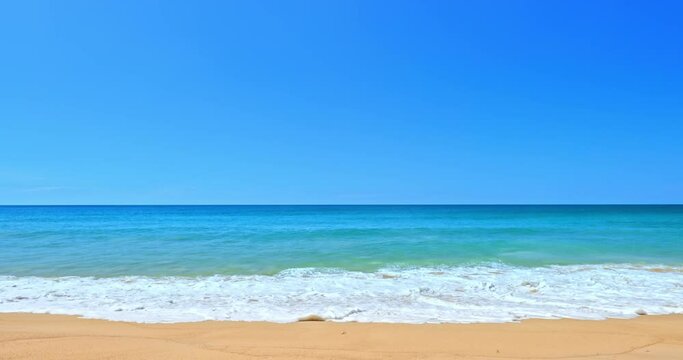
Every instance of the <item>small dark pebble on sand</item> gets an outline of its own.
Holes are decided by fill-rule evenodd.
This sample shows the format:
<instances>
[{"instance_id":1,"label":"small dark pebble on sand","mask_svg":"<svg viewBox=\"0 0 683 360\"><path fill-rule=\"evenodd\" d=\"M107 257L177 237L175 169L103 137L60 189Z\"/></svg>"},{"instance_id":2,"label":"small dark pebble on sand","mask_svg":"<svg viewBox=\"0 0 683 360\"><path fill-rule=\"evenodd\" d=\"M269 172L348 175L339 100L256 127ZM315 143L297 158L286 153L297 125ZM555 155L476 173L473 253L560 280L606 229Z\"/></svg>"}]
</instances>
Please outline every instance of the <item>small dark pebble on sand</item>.
<instances>
[{"instance_id":1,"label":"small dark pebble on sand","mask_svg":"<svg viewBox=\"0 0 683 360\"><path fill-rule=\"evenodd\" d=\"M325 319L318 315L312 314L310 315L309 315L299 318L298 321L325 321Z\"/></svg>"}]
</instances>

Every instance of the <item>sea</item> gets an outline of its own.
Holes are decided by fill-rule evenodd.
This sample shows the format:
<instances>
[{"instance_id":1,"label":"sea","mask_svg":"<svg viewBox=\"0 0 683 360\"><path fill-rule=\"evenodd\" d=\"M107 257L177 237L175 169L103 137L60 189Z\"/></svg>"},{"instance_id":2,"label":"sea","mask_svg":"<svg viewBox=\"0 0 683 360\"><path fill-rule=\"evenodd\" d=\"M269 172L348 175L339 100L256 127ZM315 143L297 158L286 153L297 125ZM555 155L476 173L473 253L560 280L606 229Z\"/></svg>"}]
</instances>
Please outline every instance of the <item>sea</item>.
<instances>
[{"instance_id":1,"label":"sea","mask_svg":"<svg viewBox=\"0 0 683 360\"><path fill-rule=\"evenodd\" d=\"M587 319L626 318L644 315L683 313L683 205L299 205L295 206L0 206L0 312L23 312L79 315L88 318L154 323L218 320L292 322L312 314L331 321L414 323L469 323L518 321L531 318L555 319L562 318Z\"/></svg>"}]
</instances>

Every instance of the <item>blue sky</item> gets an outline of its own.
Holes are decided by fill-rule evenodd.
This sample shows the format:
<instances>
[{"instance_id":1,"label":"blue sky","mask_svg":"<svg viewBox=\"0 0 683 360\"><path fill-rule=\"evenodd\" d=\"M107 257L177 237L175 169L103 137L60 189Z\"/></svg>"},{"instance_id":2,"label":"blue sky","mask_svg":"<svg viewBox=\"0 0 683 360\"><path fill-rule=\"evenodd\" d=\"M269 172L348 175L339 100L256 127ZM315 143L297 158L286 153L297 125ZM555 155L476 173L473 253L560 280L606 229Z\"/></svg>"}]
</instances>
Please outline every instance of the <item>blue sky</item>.
<instances>
[{"instance_id":1,"label":"blue sky","mask_svg":"<svg viewBox=\"0 0 683 360\"><path fill-rule=\"evenodd\" d=\"M13 1L0 6L0 204L165 204L442 203L683 203L683 3L676 1L566 1L343 1Z\"/></svg>"}]
</instances>

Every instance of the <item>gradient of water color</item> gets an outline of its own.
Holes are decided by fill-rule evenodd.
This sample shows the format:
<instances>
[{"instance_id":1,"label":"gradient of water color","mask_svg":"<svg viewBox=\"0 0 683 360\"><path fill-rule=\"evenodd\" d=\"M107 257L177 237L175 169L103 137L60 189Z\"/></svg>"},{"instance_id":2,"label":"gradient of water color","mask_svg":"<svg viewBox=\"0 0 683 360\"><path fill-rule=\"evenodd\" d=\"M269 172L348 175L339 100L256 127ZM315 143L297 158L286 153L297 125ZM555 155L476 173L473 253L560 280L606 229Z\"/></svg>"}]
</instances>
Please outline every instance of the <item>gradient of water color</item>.
<instances>
[{"instance_id":1,"label":"gradient of water color","mask_svg":"<svg viewBox=\"0 0 683 360\"><path fill-rule=\"evenodd\" d=\"M585 264L620 263L683 265L683 206L176 206L76 207L0 207L0 274L50 276L74 275L85 276L152 275L272 274L289 268L316 267L369 271L388 266L429 266L474 264L494 262L520 266L537 266L555 264Z\"/></svg>"},{"instance_id":2,"label":"gradient of water color","mask_svg":"<svg viewBox=\"0 0 683 360\"><path fill-rule=\"evenodd\" d=\"M534 317L604 318L633 316L639 310L655 313L683 312L683 206L614 206L132 206L0 207L0 311L22 311L64 313L119 320L146 321L190 321L210 319L290 321L313 312L337 321L449 322L506 321Z\"/></svg>"}]
</instances>

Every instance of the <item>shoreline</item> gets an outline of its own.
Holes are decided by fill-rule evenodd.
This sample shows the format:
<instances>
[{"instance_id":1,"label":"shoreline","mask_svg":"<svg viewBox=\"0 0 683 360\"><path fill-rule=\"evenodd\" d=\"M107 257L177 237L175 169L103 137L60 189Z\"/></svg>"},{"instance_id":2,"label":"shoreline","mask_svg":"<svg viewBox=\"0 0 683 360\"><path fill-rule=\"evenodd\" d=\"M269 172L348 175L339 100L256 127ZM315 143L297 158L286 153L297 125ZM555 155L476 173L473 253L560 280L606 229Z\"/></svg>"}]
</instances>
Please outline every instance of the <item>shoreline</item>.
<instances>
[{"instance_id":1,"label":"shoreline","mask_svg":"<svg viewBox=\"0 0 683 360\"><path fill-rule=\"evenodd\" d=\"M90 318L150 323L184 322L210 320L294 322L300 317L314 314L326 319L345 321L403 323L459 323L506 322L534 318L547 319L562 318L585 319L629 318L644 312L653 315L683 313L683 291L681 273L660 267L638 267L622 265L573 265L530 268L501 265L481 265L462 267L426 267L402 269L387 269L372 273L311 268L289 269L274 276L248 275L193 277L159 277L137 276L103 278L81 277L30 277L0 276L0 300L3 312L44 312L81 315Z\"/></svg>"},{"instance_id":2,"label":"shoreline","mask_svg":"<svg viewBox=\"0 0 683 360\"><path fill-rule=\"evenodd\" d=\"M161 324L147 324L80 318L76 316L22 313L2 313L0 317L0 359L85 359L104 358L127 359L306 359L517 359L525 358L602 359L672 359L683 356L683 315L651 315L628 319L582 320L567 319L553 320L531 319L515 323L439 324L419 324L324 322L313 321L292 323L213 321Z\"/></svg>"}]
</instances>

